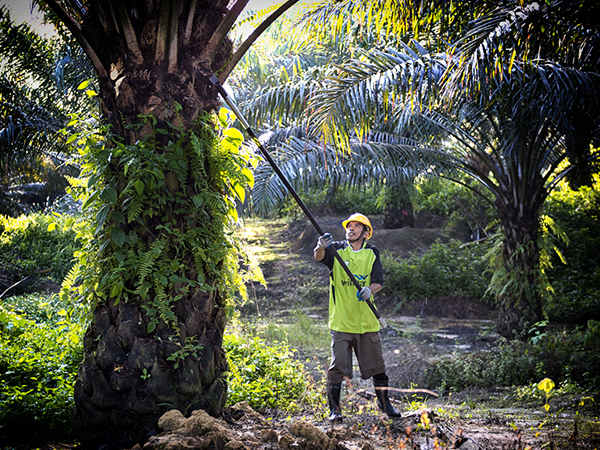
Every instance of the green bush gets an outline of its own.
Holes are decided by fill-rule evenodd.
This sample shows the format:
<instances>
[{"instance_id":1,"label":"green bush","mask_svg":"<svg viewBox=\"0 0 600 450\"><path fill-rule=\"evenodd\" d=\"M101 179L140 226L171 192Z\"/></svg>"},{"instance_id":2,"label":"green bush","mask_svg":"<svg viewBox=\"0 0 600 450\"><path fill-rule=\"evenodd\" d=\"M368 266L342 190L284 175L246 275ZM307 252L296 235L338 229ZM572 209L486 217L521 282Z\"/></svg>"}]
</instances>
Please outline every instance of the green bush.
<instances>
[{"instance_id":1,"label":"green bush","mask_svg":"<svg viewBox=\"0 0 600 450\"><path fill-rule=\"evenodd\" d=\"M454 353L450 356L444 357L428 368L425 379L428 386L447 391L460 391L468 387L495 387L524 386L546 377L551 379L558 384L567 384L590 390L600 389L600 375L597 370L600 365L600 322L589 321L587 329L579 328L569 331L543 331L532 335L528 340L518 339L509 342L502 337L491 351L466 354Z\"/></svg>"},{"instance_id":2,"label":"green bush","mask_svg":"<svg viewBox=\"0 0 600 450\"><path fill-rule=\"evenodd\" d=\"M293 353L285 344L266 345L265 341L256 336L252 338L236 334L225 334L224 347L227 353L229 365L228 380L228 405L246 401L253 408L258 410L262 409L275 408L286 410L292 410L298 407L300 399L309 387L309 383L301 363L293 358Z\"/></svg>"},{"instance_id":3,"label":"green bush","mask_svg":"<svg viewBox=\"0 0 600 450\"><path fill-rule=\"evenodd\" d=\"M497 346L491 352L479 352L466 354L454 353L450 356L443 358L428 368L425 377L428 386L442 390L456 392L461 391L468 387L494 387L520 385L524 385L535 379L536 371L536 360L526 351L527 345L524 341L514 341L508 342L502 337Z\"/></svg>"},{"instance_id":4,"label":"green bush","mask_svg":"<svg viewBox=\"0 0 600 450\"><path fill-rule=\"evenodd\" d=\"M569 243L556 242L557 246L567 261L565 266L555 254L552 260L552 267L548 272L548 278L555 292L553 299L547 310L550 319L561 322L585 324L588 319L600 320L600 249L600 177L596 176L596 182L593 188L583 187L576 191L572 190L565 184L551 194L545 203L544 213L551 217L569 238Z\"/></svg>"},{"instance_id":5,"label":"green bush","mask_svg":"<svg viewBox=\"0 0 600 450\"><path fill-rule=\"evenodd\" d=\"M497 214L490 202L486 201L471 189L458 183L439 178L425 180L417 185L417 193L415 197L415 204L418 212L433 214L445 217L451 226L455 227L465 225L472 231L478 228L484 230L497 218ZM466 185L482 190L474 180L465 180ZM483 193L491 202L491 195L483 189Z\"/></svg>"},{"instance_id":6,"label":"green bush","mask_svg":"<svg viewBox=\"0 0 600 450\"><path fill-rule=\"evenodd\" d=\"M54 440L72 440L71 410L73 406L73 388L78 368L82 358L82 338L85 325L82 313L61 303L58 297L28 295L8 298L0 307L0 442L3 448L12 446L29 449L34 446Z\"/></svg>"},{"instance_id":7,"label":"green bush","mask_svg":"<svg viewBox=\"0 0 600 450\"><path fill-rule=\"evenodd\" d=\"M358 189L360 188L344 188L336 191L331 200L326 204L336 212L350 214L359 212L368 216L383 214L383 208L379 206L377 201L378 191L372 188Z\"/></svg>"},{"instance_id":8,"label":"green bush","mask_svg":"<svg viewBox=\"0 0 600 450\"><path fill-rule=\"evenodd\" d=\"M585 327L579 326L571 330L546 331L530 339L531 347L530 353L538 362L538 374L540 378L547 377L558 383L567 382L576 384L587 389L600 389L600 375L599 371L600 365L600 322L590 319Z\"/></svg>"},{"instance_id":9,"label":"green bush","mask_svg":"<svg viewBox=\"0 0 600 450\"><path fill-rule=\"evenodd\" d=\"M378 205L378 200L379 190L371 187L360 188L352 187L342 187L338 189L331 195L326 187L321 189L312 188L299 194L302 200L309 210L315 212L322 210L336 214L351 214L356 212L360 212L368 216L382 214L384 208ZM293 198L288 197L277 213L273 216L286 216L295 218L299 215L303 214L302 210Z\"/></svg>"},{"instance_id":10,"label":"green bush","mask_svg":"<svg viewBox=\"0 0 600 450\"><path fill-rule=\"evenodd\" d=\"M428 297L432 298L451 295L458 295L480 299L484 298L489 280L489 274L484 273L487 266L485 255L489 249L489 244L484 242L465 244L457 240L450 240L446 245L437 240L426 253L422 254L413 253L408 259L395 259L385 252L382 255L382 263L386 282L385 293L393 293L394 298L398 298L400 302Z\"/></svg>"},{"instance_id":11,"label":"green bush","mask_svg":"<svg viewBox=\"0 0 600 450\"><path fill-rule=\"evenodd\" d=\"M75 232L61 225L69 219L53 215L47 215L37 213L14 218L0 216L0 294L9 287L29 276L32 282L22 283L10 290L7 294L12 295L29 292L35 292L39 287L41 276L45 276L54 282L60 284L73 265L73 255L78 246L75 237ZM48 230L53 226L57 226L52 230Z\"/></svg>"},{"instance_id":12,"label":"green bush","mask_svg":"<svg viewBox=\"0 0 600 450\"><path fill-rule=\"evenodd\" d=\"M71 413L73 406L73 390L78 368L83 356L82 339L87 324L85 311L63 303L58 296L25 295L9 297L0 306L0 448L17 448L28 449L53 441L73 441ZM310 401L314 394L302 364L293 357L293 351L283 344L268 345L261 338L229 333L225 337L224 344L229 364L228 382L229 386L229 405L245 400L255 409L277 408L287 410L297 409L303 401Z\"/></svg>"}]
</instances>

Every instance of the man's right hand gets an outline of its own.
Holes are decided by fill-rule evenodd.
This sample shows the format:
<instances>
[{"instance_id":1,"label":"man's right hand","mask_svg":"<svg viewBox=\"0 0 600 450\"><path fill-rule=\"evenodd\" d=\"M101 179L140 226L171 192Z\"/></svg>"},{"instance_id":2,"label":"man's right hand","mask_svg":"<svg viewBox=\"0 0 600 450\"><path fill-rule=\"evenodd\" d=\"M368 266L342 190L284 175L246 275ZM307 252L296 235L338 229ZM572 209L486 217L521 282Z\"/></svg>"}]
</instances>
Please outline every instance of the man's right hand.
<instances>
[{"instance_id":1,"label":"man's right hand","mask_svg":"<svg viewBox=\"0 0 600 450\"><path fill-rule=\"evenodd\" d=\"M325 249L330 245L333 243L333 239L331 235L332 234L326 233L324 234L318 238L318 240L317 244L320 248Z\"/></svg>"}]
</instances>

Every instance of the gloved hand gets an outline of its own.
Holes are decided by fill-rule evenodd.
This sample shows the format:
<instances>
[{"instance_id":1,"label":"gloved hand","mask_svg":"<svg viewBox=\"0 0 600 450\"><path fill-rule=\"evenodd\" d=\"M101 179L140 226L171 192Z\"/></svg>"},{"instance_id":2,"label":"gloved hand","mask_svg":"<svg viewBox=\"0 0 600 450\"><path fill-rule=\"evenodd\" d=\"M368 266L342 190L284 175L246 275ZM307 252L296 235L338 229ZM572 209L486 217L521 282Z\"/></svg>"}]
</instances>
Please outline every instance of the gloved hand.
<instances>
[{"instance_id":1,"label":"gloved hand","mask_svg":"<svg viewBox=\"0 0 600 450\"><path fill-rule=\"evenodd\" d=\"M324 234L318 238L318 240L317 244L320 248L325 249L330 245L332 244L333 240L333 239L331 235L332 234L326 233Z\"/></svg>"},{"instance_id":2,"label":"gloved hand","mask_svg":"<svg viewBox=\"0 0 600 450\"><path fill-rule=\"evenodd\" d=\"M363 287L361 290L357 291L357 296L359 301L365 301L369 299L371 295L371 289L368 287Z\"/></svg>"}]
</instances>

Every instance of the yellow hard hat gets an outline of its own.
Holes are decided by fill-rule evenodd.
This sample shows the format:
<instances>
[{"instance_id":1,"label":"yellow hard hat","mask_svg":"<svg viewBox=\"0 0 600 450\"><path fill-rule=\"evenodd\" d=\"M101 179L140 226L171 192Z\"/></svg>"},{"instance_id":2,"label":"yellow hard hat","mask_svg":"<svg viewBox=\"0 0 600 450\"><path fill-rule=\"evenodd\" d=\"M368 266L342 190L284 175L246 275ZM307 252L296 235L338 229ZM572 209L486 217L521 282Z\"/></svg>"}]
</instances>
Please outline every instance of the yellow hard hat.
<instances>
[{"instance_id":1,"label":"yellow hard hat","mask_svg":"<svg viewBox=\"0 0 600 450\"><path fill-rule=\"evenodd\" d=\"M373 228L368 218L362 214L358 213L353 213L349 218L342 222L344 229L346 228L348 223L353 221L361 223L367 227L367 232L366 239L370 239L373 234Z\"/></svg>"}]
</instances>

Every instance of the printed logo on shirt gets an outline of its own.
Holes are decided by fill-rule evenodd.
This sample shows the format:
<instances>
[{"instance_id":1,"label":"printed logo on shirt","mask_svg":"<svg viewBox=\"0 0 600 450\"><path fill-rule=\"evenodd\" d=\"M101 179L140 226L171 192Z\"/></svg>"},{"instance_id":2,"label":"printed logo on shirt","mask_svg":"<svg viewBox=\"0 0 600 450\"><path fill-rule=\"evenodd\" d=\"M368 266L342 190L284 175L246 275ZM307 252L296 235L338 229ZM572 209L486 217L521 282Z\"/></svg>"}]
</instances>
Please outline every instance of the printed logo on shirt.
<instances>
[{"instance_id":1,"label":"printed logo on shirt","mask_svg":"<svg viewBox=\"0 0 600 450\"><path fill-rule=\"evenodd\" d=\"M368 277L368 275L357 275L355 274L354 276L357 280L361 286L364 286L364 282ZM341 282L343 286L354 286L354 284L351 279L346 278Z\"/></svg>"}]
</instances>

